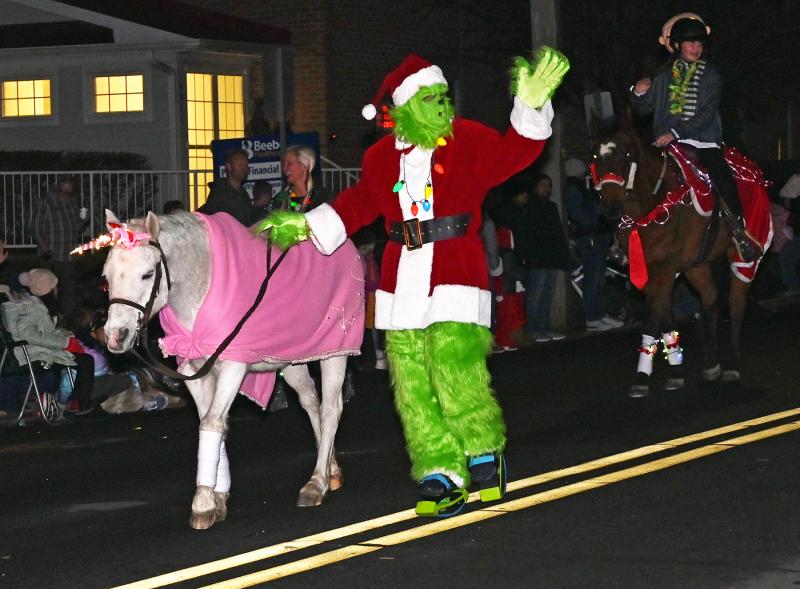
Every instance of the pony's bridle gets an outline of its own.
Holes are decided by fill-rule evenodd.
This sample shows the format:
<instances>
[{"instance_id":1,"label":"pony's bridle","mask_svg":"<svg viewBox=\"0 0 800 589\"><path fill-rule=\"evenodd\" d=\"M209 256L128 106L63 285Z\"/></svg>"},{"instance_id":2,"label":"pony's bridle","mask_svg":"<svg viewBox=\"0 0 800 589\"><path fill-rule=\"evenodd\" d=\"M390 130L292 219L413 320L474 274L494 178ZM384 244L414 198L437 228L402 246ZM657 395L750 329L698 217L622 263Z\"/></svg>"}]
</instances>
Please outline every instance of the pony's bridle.
<instances>
[{"instance_id":1,"label":"pony's bridle","mask_svg":"<svg viewBox=\"0 0 800 589\"><path fill-rule=\"evenodd\" d=\"M171 280L166 257L163 250L158 242L154 240L150 240L149 244L157 249L160 255L158 262L155 267L154 282L147 303L143 305L127 299L119 298L113 298L109 300L109 306L113 304L123 304L134 308L142 313L138 320L136 338L141 339L146 332L146 327L151 317L154 303L156 298L160 291L160 286L162 274L162 265L167 284L167 291L171 290Z\"/></svg>"},{"instance_id":2,"label":"pony's bridle","mask_svg":"<svg viewBox=\"0 0 800 589\"><path fill-rule=\"evenodd\" d=\"M623 187L625 191L624 199L630 201L636 200L631 198L631 193L633 189L638 166L637 162L632 159L630 152L626 152L627 173L624 177L612 172L608 172L600 176L598 174L596 161L601 157L597 154L593 154L593 162L589 165L594 189L600 193L604 185L608 184L612 184ZM659 176L651 193L652 196L657 195L663 182L667 167L667 163L666 154L663 154L664 161Z\"/></svg>"}]
</instances>

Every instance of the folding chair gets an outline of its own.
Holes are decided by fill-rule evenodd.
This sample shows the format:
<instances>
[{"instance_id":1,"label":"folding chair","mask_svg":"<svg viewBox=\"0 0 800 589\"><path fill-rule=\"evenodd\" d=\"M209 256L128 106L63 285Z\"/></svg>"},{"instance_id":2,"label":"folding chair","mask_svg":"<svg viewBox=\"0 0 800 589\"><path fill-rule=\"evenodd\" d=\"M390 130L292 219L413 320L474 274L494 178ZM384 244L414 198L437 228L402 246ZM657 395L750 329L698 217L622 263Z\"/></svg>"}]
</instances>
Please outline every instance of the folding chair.
<instances>
[{"instance_id":1,"label":"folding chair","mask_svg":"<svg viewBox=\"0 0 800 589\"><path fill-rule=\"evenodd\" d=\"M37 371L41 377L42 372L52 371L58 376L65 367L55 364L47 366L37 361L31 362L27 340L14 340L6 328L0 312L0 346L2 350L2 356L0 356L0 377L16 374L23 374L28 373L30 380L16 420L21 426L24 422L23 417L26 410L33 415L37 410L42 419L50 426L61 416L62 410L58 404L54 393L50 391L42 391L37 380ZM21 366L13 352L14 348L20 348L26 360L26 364ZM68 377L74 388L74 381L70 370L66 370ZM57 377L54 382L59 383L61 379Z\"/></svg>"}]
</instances>

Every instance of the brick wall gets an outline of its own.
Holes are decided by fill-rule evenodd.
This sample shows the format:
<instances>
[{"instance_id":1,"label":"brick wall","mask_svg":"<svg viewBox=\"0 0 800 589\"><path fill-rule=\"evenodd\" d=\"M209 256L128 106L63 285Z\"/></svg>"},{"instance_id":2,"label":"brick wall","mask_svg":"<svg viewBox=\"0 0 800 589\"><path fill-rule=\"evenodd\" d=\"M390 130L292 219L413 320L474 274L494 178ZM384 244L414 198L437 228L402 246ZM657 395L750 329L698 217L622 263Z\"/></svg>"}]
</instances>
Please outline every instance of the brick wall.
<instances>
[{"instance_id":1,"label":"brick wall","mask_svg":"<svg viewBox=\"0 0 800 589\"><path fill-rule=\"evenodd\" d=\"M506 0L503 13L513 15L511 26L490 6L478 15L466 8L460 14L456 5L428 0L413 0L379 7L369 0L303 0L242 3L234 0L185 0L196 5L290 30L293 34L295 86L291 123L295 131L319 131L323 153L342 166L358 166L365 149L379 136L372 122L365 121L360 114L362 106L372 99L385 75L410 52L415 52L441 67L457 100L459 115L477 119L500 129L507 127L511 103L508 93L507 69L512 55L526 52L530 44L529 0ZM258 92L261 82L253 76L253 92ZM329 144L329 134L335 132L338 140Z\"/></svg>"}]
</instances>

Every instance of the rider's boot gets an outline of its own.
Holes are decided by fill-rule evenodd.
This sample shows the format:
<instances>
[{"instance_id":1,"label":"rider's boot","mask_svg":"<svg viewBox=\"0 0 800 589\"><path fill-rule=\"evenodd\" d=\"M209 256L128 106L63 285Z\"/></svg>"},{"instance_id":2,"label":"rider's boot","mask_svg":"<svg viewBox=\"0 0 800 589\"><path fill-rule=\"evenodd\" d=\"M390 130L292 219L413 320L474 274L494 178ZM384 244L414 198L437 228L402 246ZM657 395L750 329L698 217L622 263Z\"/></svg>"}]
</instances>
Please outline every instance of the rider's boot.
<instances>
[{"instance_id":1,"label":"rider's boot","mask_svg":"<svg viewBox=\"0 0 800 589\"><path fill-rule=\"evenodd\" d=\"M505 495L507 479L505 459L502 453L491 453L469 458L468 467L472 481L478 485L480 489L480 498L482 502L494 501L500 499Z\"/></svg>"},{"instance_id":2,"label":"rider's boot","mask_svg":"<svg viewBox=\"0 0 800 589\"><path fill-rule=\"evenodd\" d=\"M760 244L753 239L746 230L742 218L734 214L727 214L726 219L731 231L734 244L737 250L745 262L753 262L759 259L763 255L764 251Z\"/></svg>"},{"instance_id":3,"label":"rider's boot","mask_svg":"<svg viewBox=\"0 0 800 589\"><path fill-rule=\"evenodd\" d=\"M415 509L417 516L430 517L452 517L462 510L468 499L469 493L463 488L457 486L448 476L438 473L425 476L420 482L418 487L419 499Z\"/></svg>"}]
</instances>

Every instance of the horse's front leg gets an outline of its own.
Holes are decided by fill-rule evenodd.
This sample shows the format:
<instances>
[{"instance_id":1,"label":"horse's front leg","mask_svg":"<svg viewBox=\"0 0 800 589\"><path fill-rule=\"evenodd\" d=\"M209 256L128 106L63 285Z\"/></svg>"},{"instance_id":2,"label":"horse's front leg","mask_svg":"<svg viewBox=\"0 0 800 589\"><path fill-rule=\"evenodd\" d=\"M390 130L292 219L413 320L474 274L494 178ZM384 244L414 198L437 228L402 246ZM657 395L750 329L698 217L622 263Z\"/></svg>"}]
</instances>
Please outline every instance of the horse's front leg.
<instances>
[{"instance_id":1,"label":"horse's front leg","mask_svg":"<svg viewBox=\"0 0 800 589\"><path fill-rule=\"evenodd\" d=\"M690 283L700 295L701 299L702 309L697 325L697 334L703 348L703 360L702 377L704 381L712 381L717 379L721 372L718 354L718 329L720 309L719 293L713 279L710 264L705 264L686 271L686 276Z\"/></svg>"},{"instance_id":2,"label":"horse's front leg","mask_svg":"<svg viewBox=\"0 0 800 589\"><path fill-rule=\"evenodd\" d=\"M244 364L226 361L219 361L209 375L197 381L186 381L191 393L196 402L200 419L196 485L196 492L192 502L192 514L189 524L196 529L207 529L217 522L225 520L227 513L227 501L231 484L229 465L224 439L224 435L227 427L227 414L244 377L246 369ZM200 361L195 361L190 369L184 369L185 373L193 373L200 365Z\"/></svg>"},{"instance_id":3,"label":"horse's front leg","mask_svg":"<svg viewBox=\"0 0 800 589\"><path fill-rule=\"evenodd\" d=\"M671 271L661 272L651 268L650 273L652 277L646 288L647 304L647 314L643 327L640 345L638 349L638 362L635 380L628 395L634 398L647 397L650 393L650 384L654 361L658 348L661 333L664 325L671 324L670 305L671 294L674 283L674 275Z\"/></svg>"}]
</instances>

